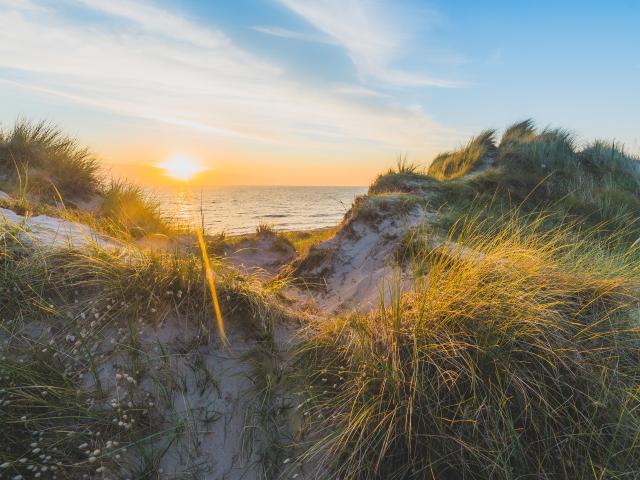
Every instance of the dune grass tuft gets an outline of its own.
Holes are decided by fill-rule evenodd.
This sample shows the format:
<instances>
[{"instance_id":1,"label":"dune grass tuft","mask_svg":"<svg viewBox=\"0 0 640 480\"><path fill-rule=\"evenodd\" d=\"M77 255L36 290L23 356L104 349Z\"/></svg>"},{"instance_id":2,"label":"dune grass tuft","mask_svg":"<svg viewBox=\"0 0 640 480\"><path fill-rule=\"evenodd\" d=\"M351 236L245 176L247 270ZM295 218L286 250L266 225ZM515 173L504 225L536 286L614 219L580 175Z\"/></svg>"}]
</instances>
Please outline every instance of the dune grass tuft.
<instances>
[{"instance_id":1,"label":"dune grass tuft","mask_svg":"<svg viewBox=\"0 0 640 480\"><path fill-rule=\"evenodd\" d=\"M470 140L468 144L462 149L452 152L448 152L440 154L433 160L428 169L428 175L441 180L458 178L474 170L482 167L483 163L489 160L496 153L495 138L495 130L490 129L482 132L477 136Z\"/></svg>"},{"instance_id":2,"label":"dune grass tuft","mask_svg":"<svg viewBox=\"0 0 640 480\"><path fill-rule=\"evenodd\" d=\"M57 126L44 121L36 123L19 118L11 129L0 134L0 169L7 177L4 181L13 185L20 183L31 194L48 201L57 200L58 196L80 198L84 198L98 192L100 185L98 174L98 162L88 149L80 146L76 140L66 135Z\"/></svg>"},{"instance_id":3,"label":"dune grass tuft","mask_svg":"<svg viewBox=\"0 0 640 480\"><path fill-rule=\"evenodd\" d=\"M174 405L176 394L182 398L187 385L171 365L197 360L198 348L219 343L211 296L207 287L202 259L191 253L156 253L131 246L115 249L95 245L82 249L43 249L19 226L0 225L0 424L0 464L4 465L0 473L8 478L56 475L60 478L128 478L160 477L158 457L185 432L192 434L194 417L212 424L218 416L206 411L177 412ZM261 343L270 344L272 323L286 314L273 300L278 284L264 285L254 277L240 275L212 258L221 305L229 328ZM150 345L144 336L169 322L180 327L179 334L191 339L180 344L180 352L169 352L165 344ZM193 368L200 389L215 388L215 381L204 367ZM146 477L132 473L144 469Z\"/></svg>"},{"instance_id":4,"label":"dune grass tuft","mask_svg":"<svg viewBox=\"0 0 640 480\"><path fill-rule=\"evenodd\" d=\"M511 125L504 131L500 141L500 146L505 146L514 143L522 143L534 137L536 133L536 128L533 119L526 119L520 122L517 122Z\"/></svg>"},{"instance_id":5,"label":"dune grass tuft","mask_svg":"<svg viewBox=\"0 0 640 480\"><path fill-rule=\"evenodd\" d=\"M395 170L391 170L390 173L394 173L408 175L412 175L419 174L421 169L419 165L408 161L407 156L403 155L398 157L396 161L396 166Z\"/></svg>"},{"instance_id":6,"label":"dune grass tuft","mask_svg":"<svg viewBox=\"0 0 640 480\"><path fill-rule=\"evenodd\" d=\"M524 224L516 219L497 229L478 225L473 221L461 222L446 242L426 241L413 259L418 276L412 289L402 294L397 283L390 283L391 301L370 314L356 314L327 323L299 350L304 374L313 384L305 413L315 432L302 462L312 461L325 478L356 479L397 479L634 478L640 475L640 415L637 408L640 379L640 337L637 296L640 269L637 250L619 250L594 236L580 242L563 229L541 232L539 224Z\"/></svg>"},{"instance_id":7,"label":"dune grass tuft","mask_svg":"<svg viewBox=\"0 0 640 480\"><path fill-rule=\"evenodd\" d=\"M150 233L169 233L175 229L169 219L161 211L159 202L139 186L120 180L112 179L101 191L102 201L97 215L101 227L109 233L121 236L126 235L134 237L140 237Z\"/></svg>"},{"instance_id":8,"label":"dune grass tuft","mask_svg":"<svg viewBox=\"0 0 640 480\"><path fill-rule=\"evenodd\" d=\"M6 206L23 215L42 213L88 223L106 233L120 237L136 238L153 233L166 233L177 230L166 217L161 214L158 202L140 187L121 180L113 179L107 181L99 175L99 163L88 149L83 147L73 138L67 135L58 127L45 121L33 122L19 118L11 129L0 133L0 188L13 194L13 200ZM93 206L90 213L76 207L84 202Z\"/></svg>"},{"instance_id":9,"label":"dune grass tuft","mask_svg":"<svg viewBox=\"0 0 640 480\"><path fill-rule=\"evenodd\" d=\"M292 231L281 232L281 235L289 241L295 250L298 256L305 256L313 246L332 238L339 229L336 227L326 227L312 230Z\"/></svg>"}]
</instances>

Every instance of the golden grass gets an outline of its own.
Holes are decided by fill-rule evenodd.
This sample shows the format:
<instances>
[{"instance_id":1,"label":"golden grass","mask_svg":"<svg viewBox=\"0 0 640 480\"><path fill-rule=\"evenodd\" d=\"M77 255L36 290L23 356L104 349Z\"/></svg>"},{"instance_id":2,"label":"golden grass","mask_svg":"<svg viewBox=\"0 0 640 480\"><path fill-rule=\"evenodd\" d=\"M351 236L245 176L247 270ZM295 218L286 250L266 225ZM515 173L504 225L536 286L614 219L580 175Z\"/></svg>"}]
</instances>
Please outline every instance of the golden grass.
<instances>
[{"instance_id":1,"label":"golden grass","mask_svg":"<svg viewBox=\"0 0 640 480\"><path fill-rule=\"evenodd\" d=\"M299 256L303 256L307 254L312 246L316 245L333 237L339 228L336 226L304 231L295 231L281 232L281 235L291 243Z\"/></svg>"},{"instance_id":2,"label":"golden grass","mask_svg":"<svg viewBox=\"0 0 640 480\"><path fill-rule=\"evenodd\" d=\"M540 233L536 224L525 226L515 218L501 229L492 229L469 220L457 225L446 243L425 241L415 260L418 274L414 287L402 295L398 282L389 285L391 301L370 314L349 316L327 323L300 351L304 374L313 379L307 418L313 418L315 437L302 461L312 460L326 478L357 479L467 478L472 479L556 478L633 478L640 475L638 393L640 386L640 334L637 315L637 297L640 268L636 251L616 251L615 246L590 237L577 240L565 230Z\"/></svg>"}]
</instances>

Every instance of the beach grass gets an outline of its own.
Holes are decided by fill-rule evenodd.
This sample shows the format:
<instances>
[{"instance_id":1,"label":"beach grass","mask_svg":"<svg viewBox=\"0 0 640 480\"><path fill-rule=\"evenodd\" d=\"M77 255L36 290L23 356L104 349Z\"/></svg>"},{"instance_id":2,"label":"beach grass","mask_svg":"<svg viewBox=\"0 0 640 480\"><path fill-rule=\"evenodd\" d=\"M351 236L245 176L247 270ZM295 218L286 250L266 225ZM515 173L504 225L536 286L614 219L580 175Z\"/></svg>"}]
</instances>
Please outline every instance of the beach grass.
<instances>
[{"instance_id":1,"label":"beach grass","mask_svg":"<svg viewBox=\"0 0 640 480\"><path fill-rule=\"evenodd\" d=\"M437 156L431 163L428 169L428 175L441 180L447 180L461 177L469 173L475 169L482 167L482 163L494 155L496 150L495 141L495 130L490 129L482 132L477 136L471 139L466 146L456 151L443 153Z\"/></svg>"},{"instance_id":2,"label":"beach grass","mask_svg":"<svg viewBox=\"0 0 640 480\"><path fill-rule=\"evenodd\" d=\"M19 118L9 130L0 132L0 171L2 175L0 188L12 195L11 201L4 200L3 205L22 215L45 214L85 223L109 235L128 238L139 238L149 234L159 234L176 233L179 229L171 220L161 213L158 201L140 187L124 180L108 178L101 174L99 163L89 149L82 147L76 139L64 133L60 128L49 122L33 122Z\"/></svg>"},{"instance_id":3,"label":"beach grass","mask_svg":"<svg viewBox=\"0 0 640 480\"><path fill-rule=\"evenodd\" d=\"M12 128L0 133L0 168L7 177L3 182L10 185L19 185L23 195L27 192L47 201L57 200L57 196L85 198L100 190L100 181L98 175L99 163L89 150L79 145L76 139L65 134L60 128L49 122L33 122L23 119L18 119Z\"/></svg>"},{"instance_id":4,"label":"beach grass","mask_svg":"<svg viewBox=\"0 0 640 480\"><path fill-rule=\"evenodd\" d=\"M222 347L201 257L190 252L160 253L131 247L91 245L87 248L46 248L19 225L0 226L0 342L0 415L3 426L0 433L1 475L26 478L55 475L59 478L126 476L137 471L158 476L162 453L180 438L196 438L203 425L213 424L219 416L201 407L177 407L184 395L204 394L226 380L214 376L209 368L196 361L204 347L217 351ZM227 327L258 342L261 353L270 351L273 323L287 315L275 302L278 283L267 284L227 268L213 257L211 262ZM178 329L163 344L152 343L154 332L169 325Z\"/></svg>"},{"instance_id":5,"label":"beach grass","mask_svg":"<svg viewBox=\"0 0 640 480\"><path fill-rule=\"evenodd\" d=\"M291 231L281 232L281 235L289 241L299 256L305 256L313 246L329 239L337 232L338 228L336 227L328 227L311 230Z\"/></svg>"},{"instance_id":6,"label":"beach grass","mask_svg":"<svg viewBox=\"0 0 640 480\"><path fill-rule=\"evenodd\" d=\"M263 222L248 236L197 236L175 225L143 189L123 181L100 178L91 154L50 124L21 121L0 136L0 167L8 173L2 185L13 195L1 205L27 217L41 213L86 224L105 237L79 245L47 246L25 224L0 222L0 442L0 478L162 478L168 461L172 478L186 480L220 473L209 455L213 447L222 462L246 461L257 478L375 479L616 479L640 477L640 303L640 161L616 143L597 141L582 146L567 129L537 128L531 119L508 126L497 144L495 131L487 129L459 150L438 156L427 170L401 156L395 167L375 180L366 195L357 198L340 226L284 233ZM236 247L282 249L297 267L284 270L295 277L298 267L319 264L329 272L350 262L339 250L341 242L356 243L392 247L377 309L326 310L298 303L288 293L296 278L242 273L222 256ZM168 248L153 248L147 240L157 233L175 242ZM362 268L371 255L363 255L355 268ZM92 199L91 210L79 205ZM222 312L218 316L212 290Z\"/></svg>"},{"instance_id":7,"label":"beach grass","mask_svg":"<svg viewBox=\"0 0 640 480\"><path fill-rule=\"evenodd\" d=\"M498 228L478 224L474 218L462 221L443 243L424 238L413 259L417 278L412 288L404 293L393 279L386 285L391 299L370 314L353 314L324 323L299 351L303 375L312 380L306 412L314 434L302 462L312 462L327 478L360 479L457 478L483 479L548 478L632 478L640 473L638 400L640 344L637 295L640 277L637 249L618 249L618 245L600 241L595 233L579 242L571 231L540 229L540 223L524 223L515 218Z\"/></svg>"}]
</instances>

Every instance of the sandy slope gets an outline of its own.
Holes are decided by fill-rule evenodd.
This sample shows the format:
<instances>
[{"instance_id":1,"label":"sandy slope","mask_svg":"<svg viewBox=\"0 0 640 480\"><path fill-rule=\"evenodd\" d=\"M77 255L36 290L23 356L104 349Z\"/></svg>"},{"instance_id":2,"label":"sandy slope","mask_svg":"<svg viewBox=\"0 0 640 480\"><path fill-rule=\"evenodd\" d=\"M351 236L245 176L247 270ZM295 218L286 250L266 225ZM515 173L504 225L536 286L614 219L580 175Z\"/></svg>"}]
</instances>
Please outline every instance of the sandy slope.
<instances>
[{"instance_id":1,"label":"sandy slope","mask_svg":"<svg viewBox=\"0 0 640 480\"><path fill-rule=\"evenodd\" d=\"M5 222L10 225L18 227L28 233L24 238L36 241L41 244L48 247L63 247L68 246L83 247L92 243L96 243L104 247L117 245L113 240L96 232L86 225L57 218L44 215L32 216L22 216L6 208L0 208L0 222Z\"/></svg>"},{"instance_id":2,"label":"sandy slope","mask_svg":"<svg viewBox=\"0 0 640 480\"><path fill-rule=\"evenodd\" d=\"M170 478L196 478L209 479L308 478L309 465L301 465L289 460L297 455L292 447L302 428L297 405L300 401L278 376L286 376L286 364L296 343L297 326L285 324L275 325L273 350L266 354L261 341L241 329L230 327L230 347L225 347L183 319L168 316L161 324L153 326L140 321L136 349L144 355L137 361L146 368L136 372L137 383L126 390L118 387L124 375L133 375L128 346L130 335L116 324L92 323L85 333L93 344L92 355L96 358L100 384L107 393L106 405L120 405L127 402L150 405L166 433L151 442L152 450L159 454L158 467ZM408 285L411 276L395 266L393 260L408 232L429 221L431 215L421 204L405 210L386 211L383 204L374 222L355 209L349 214L334 237L314 247L307 256L294 262L295 274L322 281L321 288L291 288L288 292L298 313L313 303L317 320L338 311L375 308L382 290L388 299L384 281L391 275L400 275ZM1 209L3 221L20 227L25 240L53 248L70 246L83 248L93 243L118 246L85 225L47 216L24 217L6 209ZM224 248L227 261L241 271L265 279L273 277L288 263L294 260L294 249L279 242L277 236L270 234L244 240ZM68 336L66 332L27 323L24 328L46 339ZM83 377L84 387L89 392L96 387L94 377L84 368L73 372ZM397 198L390 196L386 200L395 204ZM96 318L102 318L102 312L95 312Z\"/></svg>"}]
</instances>

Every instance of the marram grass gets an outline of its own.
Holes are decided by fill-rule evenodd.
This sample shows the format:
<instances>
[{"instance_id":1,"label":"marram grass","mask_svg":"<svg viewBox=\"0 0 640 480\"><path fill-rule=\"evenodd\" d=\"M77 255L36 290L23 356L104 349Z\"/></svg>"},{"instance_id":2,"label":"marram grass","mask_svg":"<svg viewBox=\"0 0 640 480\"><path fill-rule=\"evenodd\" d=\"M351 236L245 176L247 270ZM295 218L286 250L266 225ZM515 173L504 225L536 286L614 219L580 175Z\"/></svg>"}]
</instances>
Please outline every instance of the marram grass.
<instances>
[{"instance_id":1,"label":"marram grass","mask_svg":"<svg viewBox=\"0 0 640 480\"><path fill-rule=\"evenodd\" d=\"M637 299L640 266L636 251L620 251L593 238L580 242L563 230L540 233L516 220L492 231L471 221L456 225L455 241L435 242L426 240L414 257L419 277L411 290L402 294L398 284L390 284L391 300L370 314L356 314L322 325L298 352L304 374L313 379L307 413L313 433L303 460L313 464L324 479L515 479L638 478L640 474L640 411L640 336Z\"/></svg>"},{"instance_id":2,"label":"marram grass","mask_svg":"<svg viewBox=\"0 0 640 480\"><path fill-rule=\"evenodd\" d=\"M114 249L94 245L81 249L43 249L24 228L0 224L0 426L0 478L150 478L160 477L159 462L167 446L191 433L193 417L203 412L173 412L172 399L187 387L181 371L171 366L186 358L197 361L200 346L220 341L214 318L212 301L199 253L188 251L180 253L154 253L131 246ZM222 308L229 326L267 345L270 341L272 321L286 314L273 301L278 285L265 286L253 277L241 276L212 258ZM141 340L144 331L177 319L195 338L178 352L152 349ZM212 378L206 367L196 366L199 389L215 388L225 378ZM184 468L199 471L200 466L184 464ZM176 474L175 478L195 478Z\"/></svg>"}]
</instances>

